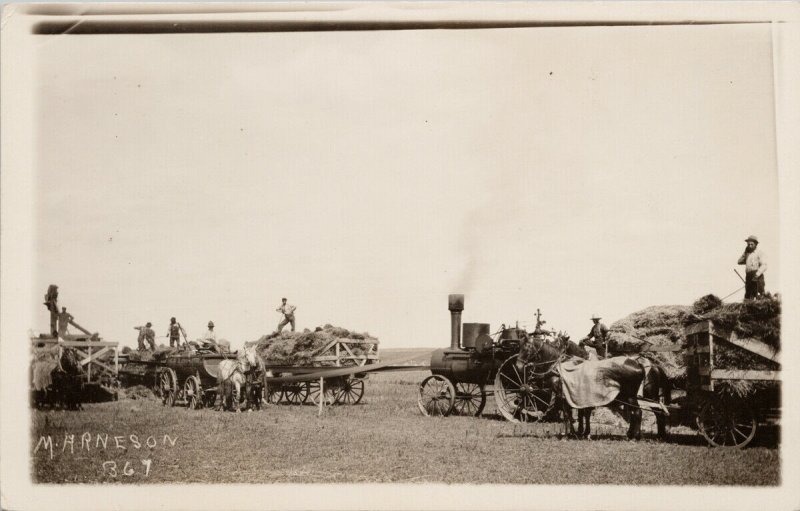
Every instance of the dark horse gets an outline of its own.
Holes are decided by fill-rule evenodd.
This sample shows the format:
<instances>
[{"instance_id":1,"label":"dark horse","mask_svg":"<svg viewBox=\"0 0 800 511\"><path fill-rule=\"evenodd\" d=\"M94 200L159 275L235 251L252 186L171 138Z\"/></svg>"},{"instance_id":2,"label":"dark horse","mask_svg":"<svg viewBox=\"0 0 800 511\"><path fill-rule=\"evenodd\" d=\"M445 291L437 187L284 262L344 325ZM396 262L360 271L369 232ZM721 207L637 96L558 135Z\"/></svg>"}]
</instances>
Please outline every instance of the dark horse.
<instances>
[{"instance_id":1,"label":"dark horse","mask_svg":"<svg viewBox=\"0 0 800 511\"><path fill-rule=\"evenodd\" d=\"M639 391L642 387L642 397L670 405L671 395L671 383L662 367L643 358L634 358L630 357L620 362L618 369L610 376L620 384L620 391L613 403L623 405L629 413L629 428L627 434L628 438L639 440L641 436L642 411L638 404ZM519 359L524 363L538 366L538 373L547 372L545 377L562 412L568 436L576 436L572 421L572 410L563 393L559 371L559 363L566 360L588 358L588 353L582 348L569 341L568 337L560 335L555 343L550 344L537 337L529 337L522 343ZM577 436L590 438L590 419L593 408L578 409L578 418L579 424ZM659 439L666 439L666 416L662 413L656 413Z\"/></svg>"}]
</instances>

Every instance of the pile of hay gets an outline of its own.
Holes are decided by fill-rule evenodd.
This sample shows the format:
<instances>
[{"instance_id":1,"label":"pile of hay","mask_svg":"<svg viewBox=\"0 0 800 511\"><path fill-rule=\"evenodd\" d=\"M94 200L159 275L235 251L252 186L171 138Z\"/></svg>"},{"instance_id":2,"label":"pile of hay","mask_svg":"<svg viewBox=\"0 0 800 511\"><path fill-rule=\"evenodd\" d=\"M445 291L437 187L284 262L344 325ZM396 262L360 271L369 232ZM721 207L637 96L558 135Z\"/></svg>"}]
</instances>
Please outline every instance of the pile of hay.
<instances>
[{"instance_id":1,"label":"pile of hay","mask_svg":"<svg viewBox=\"0 0 800 511\"><path fill-rule=\"evenodd\" d=\"M171 347L162 344L157 346L155 351L145 350L146 351L132 350L128 349L128 352L123 348L123 354L127 354L128 360L139 361L145 361L160 360L170 355L179 351L179 348Z\"/></svg>"},{"instance_id":2,"label":"pile of hay","mask_svg":"<svg viewBox=\"0 0 800 511\"><path fill-rule=\"evenodd\" d=\"M691 311L691 307L676 305L667 305L663 306L652 306L631 314L624 318L613 323L609 328L609 350L612 354L621 353L637 353L649 346L671 346L680 345L684 338L684 321ZM646 354L651 359L663 367L672 380L681 380L685 375L685 366L682 354L678 352L655 352Z\"/></svg>"},{"instance_id":3,"label":"pile of hay","mask_svg":"<svg viewBox=\"0 0 800 511\"><path fill-rule=\"evenodd\" d=\"M307 329L302 332L284 332L265 335L255 341L247 342L245 346L256 345L257 352L268 365L316 366L321 367L328 367L338 365L335 360L316 362L312 358L324 354L320 351L337 339L362 341L360 343L348 345L353 354L357 356L365 354L371 345L378 343L378 339L366 333L360 333L343 328L327 324L322 327L317 327L313 332ZM326 350L325 355L333 354L332 350ZM350 355L346 352L341 351L340 356Z\"/></svg>"},{"instance_id":4,"label":"pile of hay","mask_svg":"<svg viewBox=\"0 0 800 511\"><path fill-rule=\"evenodd\" d=\"M760 299L734 303L722 303L715 295L708 295L695 302L692 315L687 318L687 323L703 320L712 320L716 328L735 332L737 336L761 341L778 351L780 350L780 328L781 302L780 295L767 295ZM714 343L714 368L725 369L752 370L780 370L780 364L728 343ZM760 392L773 389L777 386L776 382L766 381L734 380L720 380L715 383L715 390L721 394L741 398L748 397Z\"/></svg>"},{"instance_id":5,"label":"pile of hay","mask_svg":"<svg viewBox=\"0 0 800 511\"><path fill-rule=\"evenodd\" d=\"M120 389L119 394L119 399L144 400L155 400L157 397L150 388L143 385L135 385L130 387Z\"/></svg>"},{"instance_id":6,"label":"pile of hay","mask_svg":"<svg viewBox=\"0 0 800 511\"><path fill-rule=\"evenodd\" d=\"M693 313L690 319L692 321L709 319L713 321L716 327L735 332L739 337L756 339L769 345L776 350L780 350L780 334L781 300L780 295L772 295L768 294L762 298L743 302L723 303L714 295L708 295L695 302Z\"/></svg>"}]
</instances>

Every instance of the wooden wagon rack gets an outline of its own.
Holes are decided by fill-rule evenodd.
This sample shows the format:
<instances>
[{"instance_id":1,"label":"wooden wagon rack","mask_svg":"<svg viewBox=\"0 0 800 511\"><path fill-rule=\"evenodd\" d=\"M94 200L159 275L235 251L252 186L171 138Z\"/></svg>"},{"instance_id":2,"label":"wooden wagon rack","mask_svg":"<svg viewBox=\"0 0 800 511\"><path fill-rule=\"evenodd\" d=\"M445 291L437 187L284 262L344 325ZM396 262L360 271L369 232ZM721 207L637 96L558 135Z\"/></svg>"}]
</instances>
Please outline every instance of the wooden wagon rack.
<instances>
[{"instance_id":1,"label":"wooden wagon rack","mask_svg":"<svg viewBox=\"0 0 800 511\"><path fill-rule=\"evenodd\" d=\"M379 362L378 340L370 340L346 339L342 338L333 340L311 354L309 366L319 366L323 363L330 367L329 363L333 362L335 367L363 366ZM362 347L366 347L363 354L356 355L351 348L352 344ZM267 367L275 367L267 361Z\"/></svg>"},{"instance_id":2,"label":"wooden wagon rack","mask_svg":"<svg viewBox=\"0 0 800 511\"><path fill-rule=\"evenodd\" d=\"M704 391L714 391L715 380L726 379L760 381L780 381L780 370L753 370L716 368L714 362L714 349L721 343L726 343L757 355L776 364L780 364L779 352L767 344L758 340L739 337L736 333L715 326L712 321L708 320L689 325L685 330L686 340L685 354L689 357L688 366L689 370L687 374L690 384L694 384Z\"/></svg>"},{"instance_id":3,"label":"wooden wagon rack","mask_svg":"<svg viewBox=\"0 0 800 511\"><path fill-rule=\"evenodd\" d=\"M111 341L91 340L78 340L77 336L69 336L70 340L65 340L53 338L31 338L32 346L42 345L49 346L55 345L72 348L80 356L80 366L84 368L87 382L91 382L106 378L117 379L119 372L119 343Z\"/></svg>"}]
</instances>

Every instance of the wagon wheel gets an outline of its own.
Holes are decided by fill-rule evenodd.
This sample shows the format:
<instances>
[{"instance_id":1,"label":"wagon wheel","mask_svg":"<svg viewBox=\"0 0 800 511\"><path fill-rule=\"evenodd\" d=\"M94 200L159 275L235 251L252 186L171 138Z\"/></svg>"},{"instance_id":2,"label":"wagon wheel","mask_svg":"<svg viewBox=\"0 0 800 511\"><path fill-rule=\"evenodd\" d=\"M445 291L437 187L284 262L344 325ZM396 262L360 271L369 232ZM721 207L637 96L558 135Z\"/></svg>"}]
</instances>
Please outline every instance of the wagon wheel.
<instances>
[{"instance_id":1,"label":"wagon wheel","mask_svg":"<svg viewBox=\"0 0 800 511\"><path fill-rule=\"evenodd\" d=\"M456 394L455 390L451 382L446 378L440 375L431 375L426 378L420 383L419 387L418 408L424 415L429 416L435 415L446 416L450 414L453 408Z\"/></svg>"},{"instance_id":2,"label":"wagon wheel","mask_svg":"<svg viewBox=\"0 0 800 511\"><path fill-rule=\"evenodd\" d=\"M757 427L756 418L751 408L747 406L714 399L711 399L704 404L699 413L696 422L702 435L710 445L717 447L734 447L741 448L747 445L754 438Z\"/></svg>"},{"instance_id":3,"label":"wagon wheel","mask_svg":"<svg viewBox=\"0 0 800 511\"><path fill-rule=\"evenodd\" d=\"M202 394L200 382L197 377L192 375L187 378L184 384L184 395L187 408L193 410L200 408L203 404L202 399Z\"/></svg>"},{"instance_id":4,"label":"wagon wheel","mask_svg":"<svg viewBox=\"0 0 800 511\"><path fill-rule=\"evenodd\" d=\"M455 397L453 413L457 415L479 416L485 407L486 399L485 386L472 383L462 383L460 382L455 384Z\"/></svg>"},{"instance_id":5,"label":"wagon wheel","mask_svg":"<svg viewBox=\"0 0 800 511\"><path fill-rule=\"evenodd\" d=\"M498 411L508 420L514 422L533 422L543 419L550 409L554 401L552 389L542 382L540 374L535 374L531 365L524 365L519 369L517 365L518 355L513 355L502 364L496 375L494 385L494 393Z\"/></svg>"},{"instance_id":6,"label":"wagon wheel","mask_svg":"<svg viewBox=\"0 0 800 511\"><path fill-rule=\"evenodd\" d=\"M308 396L314 405L320 405L320 400L324 398L324 404L327 406L334 404L336 399L332 383L330 380L323 383L324 396L323 398L320 386L320 381L318 380L308 381Z\"/></svg>"},{"instance_id":7,"label":"wagon wheel","mask_svg":"<svg viewBox=\"0 0 800 511\"><path fill-rule=\"evenodd\" d=\"M165 406L173 406L175 402L177 390L177 377L174 370L170 368L165 368L161 370L159 390L162 402Z\"/></svg>"},{"instance_id":8,"label":"wagon wheel","mask_svg":"<svg viewBox=\"0 0 800 511\"><path fill-rule=\"evenodd\" d=\"M274 404L278 404L284 397L283 389L280 385L272 384L264 384L264 399L267 403Z\"/></svg>"},{"instance_id":9,"label":"wagon wheel","mask_svg":"<svg viewBox=\"0 0 800 511\"><path fill-rule=\"evenodd\" d=\"M347 378L340 387L335 389L335 402L338 404L354 405L360 402L364 393L364 380L359 378Z\"/></svg>"},{"instance_id":10,"label":"wagon wheel","mask_svg":"<svg viewBox=\"0 0 800 511\"><path fill-rule=\"evenodd\" d=\"M309 394L308 382L298 382L287 384L283 387L283 396L289 404L299 405L303 404L307 401Z\"/></svg>"}]
</instances>

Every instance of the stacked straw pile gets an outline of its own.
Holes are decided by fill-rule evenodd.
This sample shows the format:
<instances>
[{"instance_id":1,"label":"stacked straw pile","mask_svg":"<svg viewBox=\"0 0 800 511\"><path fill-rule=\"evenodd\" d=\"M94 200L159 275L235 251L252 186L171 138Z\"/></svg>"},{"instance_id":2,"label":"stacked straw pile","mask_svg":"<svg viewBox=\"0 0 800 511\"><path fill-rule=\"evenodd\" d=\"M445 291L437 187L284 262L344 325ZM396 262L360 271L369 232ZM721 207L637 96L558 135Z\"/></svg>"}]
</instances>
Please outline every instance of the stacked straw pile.
<instances>
[{"instance_id":1,"label":"stacked straw pile","mask_svg":"<svg viewBox=\"0 0 800 511\"><path fill-rule=\"evenodd\" d=\"M780 351L780 334L781 302L780 295L767 295L762 298L738 303L722 303L720 299L713 295L707 295L697 300L693 307L693 313L687 317L687 324L699 320L712 320L716 328L735 332L738 337L752 339L765 343L776 351ZM714 367L721 369L748 370L780 370L780 364L728 343L714 343ZM715 385L716 391L735 397L749 397L760 391L772 389L776 386L776 382L766 381L736 380L719 380Z\"/></svg>"},{"instance_id":2,"label":"stacked straw pile","mask_svg":"<svg viewBox=\"0 0 800 511\"><path fill-rule=\"evenodd\" d=\"M258 353L268 365L307 366L326 367L337 366L336 361L313 361L314 357L321 355L320 351L335 340L351 340L362 341L357 344L347 344L355 356L366 354L370 344L378 344L378 339L366 333L360 333L327 324L322 327L317 327L313 332L307 329L302 332L284 332L265 335L254 341L245 344L250 345L256 344ZM344 350L341 355L348 355Z\"/></svg>"},{"instance_id":3,"label":"stacked straw pile","mask_svg":"<svg viewBox=\"0 0 800 511\"><path fill-rule=\"evenodd\" d=\"M659 346L681 345L685 338L684 327L701 320L712 320L716 328L735 332L739 337L754 339L765 343L780 351L780 328L781 300L779 295L768 295L760 299L738 303L724 303L715 295L707 295L700 298L691 306L653 306L634 313L612 324L609 329L609 348L612 353L629 352L638 352L650 345ZM724 342L715 343L714 366L721 369L756 370L779 370L779 365L753 353ZM664 367L670 378L680 385L686 374L686 362L681 352L654 352L646 355ZM774 387L773 382L765 382L734 380L723 380L718 387L721 392L740 397L749 396L761 389Z\"/></svg>"},{"instance_id":4,"label":"stacked straw pile","mask_svg":"<svg viewBox=\"0 0 800 511\"><path fill-rule=\"evenodd\" d=\"M663 306L652 306L634 313L612 324L609 328L609 352L614 353L637 353L649 346L669 346L680 345L684 338L684 321L691 311L691 307L676 305L667 305ZM669 377L674 380L680 380L685 377L685 366L681 352L656 352L647 355L655 362L664 367Z\"/></svg>"}]
</instances>

